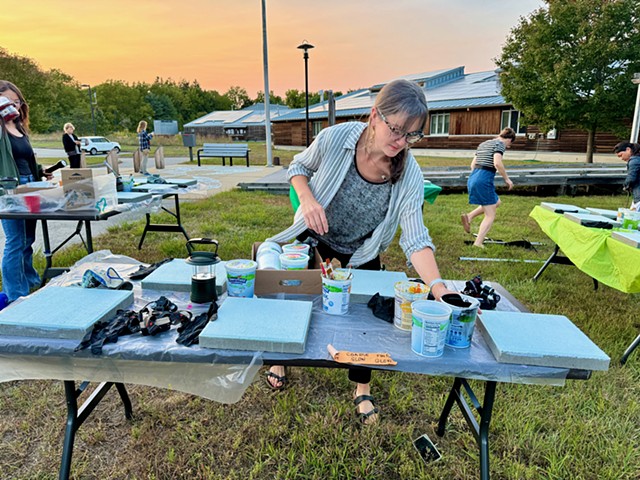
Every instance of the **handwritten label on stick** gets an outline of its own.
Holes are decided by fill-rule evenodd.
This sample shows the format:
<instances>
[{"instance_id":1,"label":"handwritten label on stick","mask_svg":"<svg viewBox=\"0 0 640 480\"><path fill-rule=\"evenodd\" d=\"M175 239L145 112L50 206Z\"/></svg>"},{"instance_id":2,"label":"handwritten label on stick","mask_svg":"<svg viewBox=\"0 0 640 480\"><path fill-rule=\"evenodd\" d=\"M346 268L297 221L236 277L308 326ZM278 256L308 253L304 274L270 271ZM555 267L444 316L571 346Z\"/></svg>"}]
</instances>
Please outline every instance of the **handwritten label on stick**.
<instances>
[{"instance_id":1,"label":"handwritten label on stick","mask_svg":"<svg viewBox=\"0 0 640 480\"><path fill-rule=\"evenodd\" d=\"M388 353L366 353L360 352L338 351L330 343L327 347L329 353L332 357L334 361L341 363L368 365L397 365L397 362L392 359Z\"/></svg>"}]
</instances>

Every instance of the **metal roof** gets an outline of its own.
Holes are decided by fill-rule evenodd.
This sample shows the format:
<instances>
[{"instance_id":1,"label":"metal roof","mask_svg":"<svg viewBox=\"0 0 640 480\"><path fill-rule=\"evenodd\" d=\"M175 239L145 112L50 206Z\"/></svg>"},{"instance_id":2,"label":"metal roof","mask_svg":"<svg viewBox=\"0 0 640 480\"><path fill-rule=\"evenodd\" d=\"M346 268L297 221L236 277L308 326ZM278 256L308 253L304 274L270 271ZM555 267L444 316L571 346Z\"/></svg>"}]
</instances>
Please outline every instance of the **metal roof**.
<instances>
[{"instance_id":1,"label":"metal roof","mask_svg":"<svg viewBox=\"0 0 640 480\"><path fill-rule=\"evenodd\" d=\"M423 88L430 111L438 111L463 108L497 106L509 105L500 94L500 88L496 71L487 71L468 74L464 74L464 66L455 68L398 77L425 84ZM336 98L336 117L352 117L362 115L368 115L373 105L379 89L389 82L385 82L366 89L362 89ZM309 119L315 119L327 118L328 114L327 101L309 106ZM305 109L302 108L273 119L274 122L305 120Z\"/></svg>"},{"instance_id":2,"label":"metal roof","mask_svg":"<svg viewBox=\"0 0 640 480\"><path fill-rule=\"evenodd\" d=\"M222 126L226 128L243 127L259 125L264 125L266 116L264 103L258 103L240 110L230 111L215 111L203 116L184 125L184 127L201 127ZM272 120L280 116L293 111L286 106L274 104L270 105L270 116Z\"/></svg>"}]
</instances>

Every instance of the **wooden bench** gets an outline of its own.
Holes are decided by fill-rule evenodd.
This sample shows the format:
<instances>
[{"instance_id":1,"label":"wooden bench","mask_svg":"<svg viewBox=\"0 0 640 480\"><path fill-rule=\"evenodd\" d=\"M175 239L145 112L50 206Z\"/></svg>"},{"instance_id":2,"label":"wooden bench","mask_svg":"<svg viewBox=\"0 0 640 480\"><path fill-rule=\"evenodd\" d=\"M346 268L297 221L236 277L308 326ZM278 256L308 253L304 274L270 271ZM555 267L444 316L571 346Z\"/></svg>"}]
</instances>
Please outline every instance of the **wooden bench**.
<instances>
[{"instance_id":1,"label":"wooden bench","mask_svg":"<svg viewBox=\"0 0 640 480\"><path fill-rule=\"evenodd\" d=\"M222 157L222 165L225 166L225 160L228 156L230 162L230 166L233 166L233 158L245 158L247 167L249 167L249 149L247 144L242 144L238 143L228 144L204 143L203 148L197 150L197 154L198 166L201 166L201 157Z\"/></svg>"}]
</instances>

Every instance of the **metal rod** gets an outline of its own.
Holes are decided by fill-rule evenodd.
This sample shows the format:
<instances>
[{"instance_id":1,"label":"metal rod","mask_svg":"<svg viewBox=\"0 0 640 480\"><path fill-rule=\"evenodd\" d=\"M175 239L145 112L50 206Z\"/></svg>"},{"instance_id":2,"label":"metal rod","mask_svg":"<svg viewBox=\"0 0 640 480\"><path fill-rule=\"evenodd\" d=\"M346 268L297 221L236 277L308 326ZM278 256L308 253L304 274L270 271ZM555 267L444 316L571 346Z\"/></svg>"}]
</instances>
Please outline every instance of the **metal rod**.
<instances>
[{"instance_id":1,"label":"metal rod","mask_svg":"<svg viewBox=\"0 0 640 480\"><path fill-rule=\"evenodd\" d=\"M516 259L494 258L470 257L459 257L459 260L464 261L484 261L488 262L492 261L499 262L527 263L544 263L544 260Z\"/></svg>"},{"instance_id":2,"label":"metal rod","mask_svg":"<svg viewBox=\"0 0 640 480\"><path fill-rule=\"evenodd\" d=\"M308 79L308 54L306 50L304 52L305 78L305 122L306 144L307 148L310 144L309 137L309 102Z\"/></svg>"},{"instance_id":3,"label":"metal rod","mask_svg":"<svg viewBox=\"0 0 640 480\"><path fill-rule=\"evenodd\" d=\"M630 141L632 143L636 143L638 140L639 131L640 127L640 79L635 76L640 74L635 74L633 82L638 84L634 114L631 132Z\"/></svg>"},{"instance_id":4,"label":"metal rod","mask_svg":"<svg viewBox=\"0 0 640 480\"><path fill-rule=\"evenodd\" d=\"M268 52L267 35L266 12L266 0L262 0L262 22L263 44L264 85L265 93L264 95L265 99L265 133L267 160L267 166L269 167L273 166L272 151L271 125L270 118L270 95L268 71Z\"/></svg>"}]
</instances>

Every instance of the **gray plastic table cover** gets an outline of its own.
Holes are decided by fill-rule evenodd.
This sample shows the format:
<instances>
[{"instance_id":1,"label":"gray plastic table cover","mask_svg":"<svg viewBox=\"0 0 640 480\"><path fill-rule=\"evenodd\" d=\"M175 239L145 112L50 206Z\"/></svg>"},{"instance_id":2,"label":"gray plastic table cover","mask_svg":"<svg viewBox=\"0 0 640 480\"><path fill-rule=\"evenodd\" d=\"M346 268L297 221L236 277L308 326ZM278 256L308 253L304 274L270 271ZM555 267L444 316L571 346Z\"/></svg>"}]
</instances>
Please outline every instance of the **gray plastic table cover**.
<instances>
[{"instance_id":1,"label":"gray plastic table cover","mask_svg":"<svg viewBox=\"0 0 640 480\"><path fill-rule=\"evenodd\" d=\"M301 354L289 354L207 349L197 345L186 347L176 343L177 328L153 337L144 337L138 334L119 338L118 343L105 345L102 356L93 356L88 349L75 353L76 341L0 336L0 381L27 379L70 379L144 384L183 391L225 403L238 401L263 364L283 363L293 365L327 367L347 367L332 361L326 346L331 343L336 349L360 352L387 352L399 364L379 368L395 371L514 383L563 385L569 370L565 369L498 363L477 329L474 333L471 347L466 349L445 348L444 355L438 358L425 358L412 352L410 346L410 333L398 329L391 324L374 317L366 305L352 304L346 316L332 316L322 312L320 297L297 295L278 295L274 297L313 301L312 319L305 352ZM67 274L75 279L85 264L95 265L96 260L113 265L113 260L99 256L103 251L86 257ZM499 310L518 310L504 295ZM173 298L182 309L189 299ZM130 259L129 268L137 268L138 261ZM459 287L458 282L451 286Z\"/></svg>"},{"instance_id":2,"label":"gray plastic table cover","mask_svg":"<svg viewBox=\"0 0 640 480\"><path fill-rule=\"evenodd\" d=\"M144 337L140 334L121 337L117 343L105 345L102 356L92 355L89 349L78 352L73 352L79 342L71 340L0 336L0 382L16 380L37 379L106 381L153 386L181 391L223 403L233 403L239 401L246 389L252 382L262 366L260 352L231 352L230 356L222 352L207 351L205 355L190 358L193 351L200 347L185 347L176 343L176 326L171 331L152 337ZM134 259L102 250L88 255L76 263L69 272L54 278L45 288L52 286L66 286L79 283L86 268L100 272L111 266L124 277L138 269L141 263ZM133 282L135 301L129 308L139 310L147 303L163 295L168 296L182 310L189 306L189 295L169 292L143 291L140 287L140 282ZM194 305L191 309L195 315L207 310L205 306Z\"/></svg>"}]
</instances>

